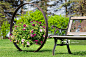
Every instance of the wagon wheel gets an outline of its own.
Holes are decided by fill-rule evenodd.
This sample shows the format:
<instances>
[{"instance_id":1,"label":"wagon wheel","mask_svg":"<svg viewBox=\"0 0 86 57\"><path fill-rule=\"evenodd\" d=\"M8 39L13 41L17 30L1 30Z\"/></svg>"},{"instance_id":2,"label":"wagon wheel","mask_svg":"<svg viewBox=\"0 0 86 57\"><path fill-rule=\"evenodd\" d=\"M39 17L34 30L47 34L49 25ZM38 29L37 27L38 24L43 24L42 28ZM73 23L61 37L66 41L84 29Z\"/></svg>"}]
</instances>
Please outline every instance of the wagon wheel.
<instances>
[{"instance_id":1,"label":"wagon wheel","mask_svg":"<svg viewBox=\"0 0 86 57\"><path fill-rule=\"evenodd\" d=\"M48 34L48 25L47 18L44 12L38 5L31 3L25 3L21 5L15 10L15 11L12 17L11 23L10 26L10 34L12 34L13 29L12 28L14 25L14 18L18 10L23 6L27 4L33 5L39 9L42 13L44 17L45 21L44 21L46 25L45 30L46 30L45 34L45 38L43 39L43 43L35 50L33 51L35 52L39 51L43 46L45 44ZM16 48L20 51L24 50L18 46L17 43L15 43L13 42Z\"/></svg>"}]
</instances>

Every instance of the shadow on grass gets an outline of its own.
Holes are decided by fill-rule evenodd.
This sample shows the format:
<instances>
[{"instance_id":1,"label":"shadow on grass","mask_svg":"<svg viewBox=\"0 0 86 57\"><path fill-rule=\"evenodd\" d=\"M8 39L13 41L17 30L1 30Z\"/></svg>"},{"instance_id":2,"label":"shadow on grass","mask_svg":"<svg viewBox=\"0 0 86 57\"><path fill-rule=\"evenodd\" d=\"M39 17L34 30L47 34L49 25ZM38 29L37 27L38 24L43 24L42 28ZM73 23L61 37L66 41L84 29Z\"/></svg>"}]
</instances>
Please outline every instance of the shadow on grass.
<instances>
[{"instance_id":1,"label":"shadow on grass","mask_svg":"<svg viewBox=\"0 0 86 57\"><path fill-rule=\"evenodd\" d=\"M40 50L37 52L52 52L52 50ZM34 52L36 50L21 50L24 52ZM19 51L18 49L17 51ZM20 50L20 52L21 52L21 51Z\"/></svg>"},{"instance_id":2,"label":"shadow on grass","mask_svg":"<svg viewBox=\"0 0 86 57\"><path fill-rule=\"evenodd\" d=\"M54 53L57 54L70 54L68 53Z\"/></svg>"},{"instance_id":3,"label":"shadow on grass","mask_svg":"<svg viewBox=\"0 0 86 57\"><path fill-rule=\"evenodd\" d=\"M77 52L74 52L73 54L73 51L71 55L86 55L86 51L81 51ZM57 54L70 54L68 53L54 53Z\"/></svg>"},{"instance_id":4,"label":"shadow on grass","mask_svg":"<svg viewBox=\"0 0 86 57\"><path fill-rule=\"evenodd\" d=\"M86 55L86 51L80 51L78 52L74 52L73 55Z\"/></svg>"}]
</instances>

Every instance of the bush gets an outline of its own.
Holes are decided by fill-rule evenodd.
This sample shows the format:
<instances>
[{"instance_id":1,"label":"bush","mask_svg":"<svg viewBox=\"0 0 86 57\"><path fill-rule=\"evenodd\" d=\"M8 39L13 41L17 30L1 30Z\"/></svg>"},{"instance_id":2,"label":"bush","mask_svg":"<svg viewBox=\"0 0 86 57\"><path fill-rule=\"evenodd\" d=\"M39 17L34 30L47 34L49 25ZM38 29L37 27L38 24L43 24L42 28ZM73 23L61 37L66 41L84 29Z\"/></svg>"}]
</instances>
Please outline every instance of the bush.
<instances>
[{"instance_id":1,"label":"bush","mask_svg":"<svg viewBox=\"0 0 86 57\"><path fill-rule=\"evenodd\" d=\"M45 23L45 20L43 15L41 11L37 10L35 12L31 11L30 10L28 14L28 12L25 14L21 16L19 16L19 20L15 19L14 21L18 24L19 22L23 22L27 24L31 22L29 21L33 21L34 20L40 22Z\"/></svg>"},{"instance_id":2,"label":"bush","mask_svg":"<svg viewBox=\"0 0 86 57\"><path fill-rule=\"evenodd\" d=\"M45 36L45 28L44 24L43 24L40 22L33 20L35 21L31 21L31 23L29 25L22 22L23 23L15 24L14 26L12 34L14 35L11 35L10 33L10 40L17 43L18 44L22 44L23 46L27 46L28 45L29 46L35 43L40 45L40 43L41 45Z\"/></svg>"},{"instance_id":3,"label":"bush","mask_svg":"<svg viewBox=\"0 0 86 57\"><path fill-rule=\"evenodd\" d=\"M3 37L5 40L6 36L10 30L10 23L9 25L8 21L4 21L2 25L1 26L0 36L4 36Z\"/></svg>"},{"instance_id":4,"label":"bush","mask_svg":"<svg viewBox=\"0 0 86 57\"><path fill-rule=\"evenodd\" d=\"M67 28L69 20L69 18L67 17L65 17L61 15L53 15L55 16L50 16L48 19L48 30L52 32L54 35L55 28L52 29L52 26L55 26L62 29ZM66 32L63 31L60 35ZM58 29L56 33L59 33Z\"/></svg>"},{"instance_id":5,"label":"bush","mask_svg":"<svg viewBox=\"0 0 86 57\"><path fill-rule=\"evenodd\" d=\"M12 41L20 45L21 44L26 47L29 46L33 45L31 44L36 44L41 45L43 41L45 36L45 31L46 33L45 29L45 25L44 18L42 14L39 10L37 10L34 12L30 11L29 14L27 13L19 17L19 20L15 19L16 23L15 25L14 23L12 34L11 33L9 38L11 42Z\"/></svg>"},{"instance_id":6,"label":"bush","mask_svg":"<svg viewBox=\"0 0 86 57\"><path fill-rule=\"evenodd\" d=\"M12 41L17 43L18 44L22 44L24 46L30 46L35 43L36 44L40 44L38 45L42 44L43 40L45 36L45 31L46 33L45 28L45 23L44 18L41 12L42 11L37 10L34 12L30 11L29 14L27 13L21 16L19 16L19 20L15 19L16 23L17 24L14 24L12 35L10 33L10 38L8 38ZM59 28L67 28L68 23L69 19L69 18L59 15L54 15L56 16L50 16L48 20L48 24L49 32L50 30L53 34L55 30L55 28L52 29L52 26L55 26ZM59 33L59 31L55 32L58 33L60 35L64 34L66 32L64 31L61 32L63 33Z\"/></svg>"}]
</instances>

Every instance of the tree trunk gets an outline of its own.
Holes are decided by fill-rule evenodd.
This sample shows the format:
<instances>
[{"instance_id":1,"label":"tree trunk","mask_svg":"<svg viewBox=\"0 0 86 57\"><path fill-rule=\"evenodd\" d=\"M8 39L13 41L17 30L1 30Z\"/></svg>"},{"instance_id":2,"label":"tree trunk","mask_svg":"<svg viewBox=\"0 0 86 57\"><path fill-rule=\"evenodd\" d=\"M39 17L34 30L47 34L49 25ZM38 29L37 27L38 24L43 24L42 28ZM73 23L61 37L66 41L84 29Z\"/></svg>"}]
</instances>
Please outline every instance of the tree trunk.
<instances>
[{"instance_id":1,"label":"tree trunk","mask_svg":"<svg viewBox=\"0 0 86 57\"><path fill-rule=\"evenodd\" d=\"M23 6L21 9L21 14L23 14ZM23 4L23 0L20 0L20 4Z\"/></svg>"},{"instance_id":2,"label":"tree trunk","mask_svg":"<svg viewBox=\"0 0 86 57\"><path fill-rule=\"evenodd\" d=\"M65 7L66 11L66 18L67 16L67 6ZM67 2L67 0L64 1Z\"/></svg>"},{"instance_id":3,"label":"tree trunk","mask_svg":"<svg viewBox=\"0 0 86 57\"><path fill-rule=\"evenodd\" d=\"M48 0L41 0L41 5L40 8L41 6L43 10L47 15L47 9L48 5L47 4Z\"/></svg>"}]
</instances>

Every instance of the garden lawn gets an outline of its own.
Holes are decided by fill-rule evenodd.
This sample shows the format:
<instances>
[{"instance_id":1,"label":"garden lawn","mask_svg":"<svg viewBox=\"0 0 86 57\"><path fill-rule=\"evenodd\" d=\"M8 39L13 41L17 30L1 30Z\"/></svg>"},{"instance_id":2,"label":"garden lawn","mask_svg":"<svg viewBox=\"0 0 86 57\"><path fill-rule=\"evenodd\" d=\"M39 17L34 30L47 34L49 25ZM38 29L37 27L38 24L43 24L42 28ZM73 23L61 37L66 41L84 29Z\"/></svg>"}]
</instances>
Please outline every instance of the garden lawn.
<instances>
[{"instance_id":1,"label":"garden lawn","mask_svg":"<svg viewBox=\"0 0 86 57\"><path fill-rule=\"evenodd\" d=\"M5 39L1 40L0 41L0 57L82 57L86 57L86 45L70 45L70 48L73 54L68 54L67 49L67 47L65 46L57 46L56 50L55 51L55 55L54 56L52 55L52 51L54 44L54 40L52 39L47 39L46 43L43 47L39 52L30 52L22 51L18 51L15 47L12 42L9 41L11 40ZM35 47L32 48L35 49Z\"/></svg>"}]
</instances>

